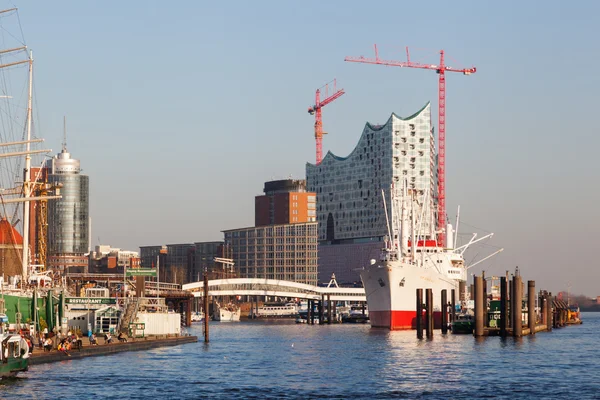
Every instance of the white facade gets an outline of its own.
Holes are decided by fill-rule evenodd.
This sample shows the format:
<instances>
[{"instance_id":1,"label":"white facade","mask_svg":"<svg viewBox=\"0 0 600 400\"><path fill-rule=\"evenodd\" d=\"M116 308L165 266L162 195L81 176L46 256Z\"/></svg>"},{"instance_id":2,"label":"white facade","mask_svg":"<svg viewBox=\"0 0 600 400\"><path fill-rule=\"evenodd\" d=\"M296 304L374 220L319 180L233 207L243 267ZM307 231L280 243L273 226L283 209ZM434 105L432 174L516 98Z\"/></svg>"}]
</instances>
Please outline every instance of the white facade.
<instances>
[{"instance_id":1,"label":"white facade","mask_svg":"<svg viewBox=\"0 0 600 400\"><path fill-rule=\"evenodd\" d=\"M348 157L342 158L328 152L320 165L307 164L306 169L308 191L317 192L317 204L318 238L320 242L338 240L382 237L388 234L381 190L386 190L386 200L389 207L390 201L389 187L393 184L400 186L405 178L408 183L408 187L417 190L420 195L435 193L436 169L435 146L431 123L430 103L415 114L405 119L393 114L384 125L376 126L367 123L356 147ZM391 209L387 211L391 218Z\"/></svg>"},{"instance_id":2,"label":"white facade","mask_svg":"<svg viewBox=\"0 0 600 400\"><path fill-rule=\"evenodd\" d=\"M333 255L340 252L328 247L343 244L368 245L369 253L374 250L388 233L382 195L384 189L389 221L392 216L390 186L400 187L405 179L409 189L417 190L417 198L427 204L425 213L437 203L437 180L435 142L431 121L431 109L429 103L416 113L406 118L392 114L384 125L366 124L355 148L345 159L328 152L319 165L308 163L306 167L307 190L316 193L319 249L319 281L327 281L334 271L339 281L354 281L359 279L357 271L349 272L345 280L341 271L350 271L364 266L350 260L343 263L335 261ZM420 228L421 232L429 232L436 222L427 220Z\"/></svg>"}]
</instances>

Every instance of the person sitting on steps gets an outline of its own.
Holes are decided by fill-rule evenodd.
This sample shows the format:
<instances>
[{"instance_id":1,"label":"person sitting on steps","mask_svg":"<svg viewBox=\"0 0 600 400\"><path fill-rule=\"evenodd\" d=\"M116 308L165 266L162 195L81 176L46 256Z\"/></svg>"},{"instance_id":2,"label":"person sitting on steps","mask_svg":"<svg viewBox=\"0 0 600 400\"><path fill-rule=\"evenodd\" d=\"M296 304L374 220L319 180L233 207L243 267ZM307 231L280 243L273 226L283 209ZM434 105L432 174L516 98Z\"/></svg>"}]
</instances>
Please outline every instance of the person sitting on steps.
<instances>
[{"instance_id":1,"label":"person sitting on steps","mask_svg":"<svg viewBox=\"0 0 600 400\"><path fill-rule=\"evenodd\" d=\"M128 341L124 334L122 333L124 332L120 332L118 336L119 343L120 342L126 342Z\"/></svg>"}]
</instances>

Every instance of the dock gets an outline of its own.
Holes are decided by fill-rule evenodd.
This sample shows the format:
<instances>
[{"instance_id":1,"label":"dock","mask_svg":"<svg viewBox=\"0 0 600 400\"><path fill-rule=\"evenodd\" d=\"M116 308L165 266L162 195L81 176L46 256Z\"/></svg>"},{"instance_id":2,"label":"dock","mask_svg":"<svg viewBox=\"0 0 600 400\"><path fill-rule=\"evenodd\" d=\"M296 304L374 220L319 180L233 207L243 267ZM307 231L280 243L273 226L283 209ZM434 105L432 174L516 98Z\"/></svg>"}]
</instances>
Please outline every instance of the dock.
<instances>
[{"instance_id":1,"label":"dock","mask_svg":"<svg viewBox=\"0 0 600 400\"><path fill-rule=\"evenodd\" d=\"M68 352L70 356L60 351L54 350L46 352L36 346L32 355L30 356L29 365L37 365L42 364L82 358L107 355L124 352L146 350L154 348L179 345L198 342L198 336L175 336L159 335L156 336L132 339L130 337L128 342L121 343L117 341L109 344L90 345L87 338L82 338L83 344L82 349L75 349Z\"/></svg>"}]
</instances>

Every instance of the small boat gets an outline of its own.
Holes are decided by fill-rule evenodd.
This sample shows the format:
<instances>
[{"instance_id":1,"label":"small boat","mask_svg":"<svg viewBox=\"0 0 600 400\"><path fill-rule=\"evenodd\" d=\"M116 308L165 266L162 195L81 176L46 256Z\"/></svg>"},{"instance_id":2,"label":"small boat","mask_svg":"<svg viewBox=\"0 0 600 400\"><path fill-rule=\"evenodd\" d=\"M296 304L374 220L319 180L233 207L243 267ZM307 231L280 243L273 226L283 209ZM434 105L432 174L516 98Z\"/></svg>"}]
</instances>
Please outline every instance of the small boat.
<instances>
[{"instance_id":1,"label":"small boat","mask_svg":"<svg viewBox=\"0 0 600 400\"><path fill-rule=\"evenodd\" d=\"M342 323L367 323L369 320L369 316L368 309L365 304L364 310L362 305L352 305L348 313L343 315L342 316Z\"/></svg>"},{"instance_id":2,"label":"small boat","mask_svg":"<svg viewBox=\"0 0 600 400\"><path fill-rule=\"evenodd\" d=\"M453 334L472 334L474 327L474 315L469 313L465 313L456 315L456 320L452 323L452 327L451 329Z\"/></svg>"},{"instance_id":3,"label":"small boat","mask_svg":"<svg viewBox=\"0 0 600 400\"><path fill-rule=\"evenodd\" d=\"M213 320L223 322L236 322L240 321L241 311L240 307L237 305L232 303L228 303L227 305L222 306L216 303L216 308L213 314Z\"/></svg>"},{"instance_id":4,"label":"small boat","mask_svg":"<svg viewBox=\"0 0 600 400\"><path fill-rule=\"evenodd\" d=\"M202 312L196 312L191 314L191 321L194 322L202 322L204 319L204 313Z\"/></svg>"},{"instance_id":5,"label":"small boat","mask_svg":"<svg viewBox=\"0 0 600 400\"><path fill-rule=\"evenodd\" d=\"M0 314L0 377L13 377L20 372L28 370L29 356L29 347L26 340L18 334L4 333L4 326L8 321L8 317L4 314Z\"/></svg>"}]
</instances>

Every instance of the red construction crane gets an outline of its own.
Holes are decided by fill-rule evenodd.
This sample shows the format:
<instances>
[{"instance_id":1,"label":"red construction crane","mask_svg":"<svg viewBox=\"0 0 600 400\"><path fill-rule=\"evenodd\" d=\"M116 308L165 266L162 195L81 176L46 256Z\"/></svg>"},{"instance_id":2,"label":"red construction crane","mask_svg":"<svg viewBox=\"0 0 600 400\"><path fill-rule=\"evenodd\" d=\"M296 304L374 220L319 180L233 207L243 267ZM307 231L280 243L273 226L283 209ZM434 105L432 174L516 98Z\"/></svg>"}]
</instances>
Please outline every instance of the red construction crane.
<instances>
[{"instance_id":1,"label":"red construction crane","mask_svg":"<svg viewBox=\"0 0 600 400\"><path fill-rule=\"evenodd\" d=\"M426 64L411 61L408 47L406 47L407 61L403 62L390 60L379 60L377 46L375 43L375 58L355 57L346 57L344 61L372 64L434 70L439 76L438 125L439 123L438 136L438 216L437 227L439 232L438 237L438 242L445 246L445 236L444 231L446 219L445 194L445 119L446 113L445 108L446 99L445 72L459 72L465 75L469 75L476 72L476 67L461 69L453 68L445 65L444 56L444 50L440 50L440 61L439 65Z\"/></svg>"},{"instance_id":2,"label":"red construction crane","mask_svg":"<svg viewBox=\"0 0 600 400\"><path fill-rule=\"evenodd\" d=\"M314 105L308 108L308 113L315 116L315 124L316 156L316 164L320 164L322 159L322 136L327 132L323 132L322 123L322 113L321 109L328 104L340 97L346 92L342 89L336 91L336 82L334 78L333 82L334 84L333 94L322 101L320 101L320 88L316 90L315 103ZM326 87L326 97L327 95L328 83L322 87Z\"/></svg>"}]
</instances>

